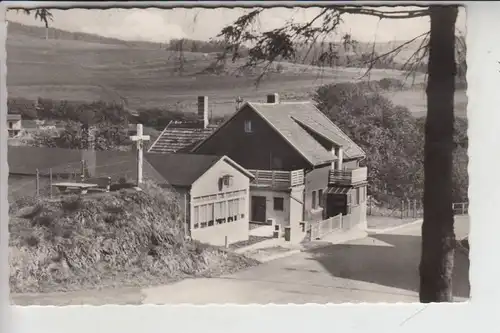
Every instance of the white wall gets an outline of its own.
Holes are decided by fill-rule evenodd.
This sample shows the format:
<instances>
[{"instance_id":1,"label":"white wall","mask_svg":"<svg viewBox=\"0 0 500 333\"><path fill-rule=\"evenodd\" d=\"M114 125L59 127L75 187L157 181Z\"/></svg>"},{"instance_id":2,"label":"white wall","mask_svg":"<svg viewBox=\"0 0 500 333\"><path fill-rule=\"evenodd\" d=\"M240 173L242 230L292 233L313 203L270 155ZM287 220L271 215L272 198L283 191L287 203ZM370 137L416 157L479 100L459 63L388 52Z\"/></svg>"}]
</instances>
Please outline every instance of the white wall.
<instances>
[{"instance_id":1,"label":"white wall","mask_svg":"<svg viewBox=\"0 0 500 333\"><path fill-rule=\"evenodd\" d=\"M249 187L250 181L248 177L228 163L223 160L220 160L198 179L194 183L191 188L190 194L192 202L190 206L190 213L191 219L190 223L191 231L191 237L202 242L214 245L224 245L226 236L229 244L249 239ZM242 195L245 201L244 210L244 217L238 219L238 220L195 229L193 221L194 206L198 204L195 199L199 197L218 194L227 194L235 191L245 191ZM219 178L225 175L232 175L232 184L228 187L224 185L221 191L219 188Z\"/></svg>"},{"instance_id":2,"label":"white wall","mask_svg":"<svg viewBox=\"0 0 500 333\"><path fill-rule=\"evenodd\" d=\"M251 189L250 194L250 201L252 196L261 196L266 198L266 219L274 219L276 224L282 225L282 227L290 225L290 194L282 191L276 191L260 189ZM283 211L274 210L274 197L279 197L284 199L284 207Z\"/></svg>"}]
</instances>

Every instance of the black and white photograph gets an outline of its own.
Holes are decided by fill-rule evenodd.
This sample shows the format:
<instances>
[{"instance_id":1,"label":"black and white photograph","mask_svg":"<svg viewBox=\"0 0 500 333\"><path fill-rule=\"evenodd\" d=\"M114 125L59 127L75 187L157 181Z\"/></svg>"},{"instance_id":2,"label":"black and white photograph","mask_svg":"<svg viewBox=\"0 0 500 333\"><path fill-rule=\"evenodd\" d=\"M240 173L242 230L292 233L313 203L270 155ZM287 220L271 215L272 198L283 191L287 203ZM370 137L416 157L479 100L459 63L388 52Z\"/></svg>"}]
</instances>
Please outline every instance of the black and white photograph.
<instances>
[{"instance_id":1,"label":"black and white photograph","mask_svg":"<svg viewBox=\"0 0 500 333\"><path fill-rule=\"evenodd\" d=\"M466 302L470 299L469 264L469 206L466 9L459 5L383 6L350 4L280 6L261 5L234 7L111 8L18 7L11 1L6 14L7 28L6 49L9 270L10 303L22 306L37 305L262 304L421 303Z\"/></svg>"}]
</instances>

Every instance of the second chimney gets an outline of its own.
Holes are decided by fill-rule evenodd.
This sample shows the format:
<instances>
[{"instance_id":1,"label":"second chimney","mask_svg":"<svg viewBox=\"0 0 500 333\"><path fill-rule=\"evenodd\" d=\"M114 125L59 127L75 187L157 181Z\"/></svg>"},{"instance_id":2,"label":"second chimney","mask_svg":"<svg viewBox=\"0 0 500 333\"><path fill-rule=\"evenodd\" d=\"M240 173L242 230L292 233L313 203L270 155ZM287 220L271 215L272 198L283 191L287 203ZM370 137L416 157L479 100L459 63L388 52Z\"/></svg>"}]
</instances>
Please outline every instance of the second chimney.
<instances>
[{"instance_id":1,"label":"second chimney","mask_svg":"<svg viewBox=\"0 0 500 333\"><path fill-rule=\"evenodd\" d=\"M207 128L209 124L208 105L208 97L206 96L198 96L198 119L202 121L203 121L203 128Z\"/></svg>"},{"instance_id":2,"label":"second chimney","mask_svg":"<svg viewBox=\"0 0 500 333\"><path fill-rule=\"evenodd\" d=\"M275 94L271 94L267 95L267 103L272 104L278 104L280 102L279 98L279 94L277 93L273 93Z\"/></svg>"}]
</instances>

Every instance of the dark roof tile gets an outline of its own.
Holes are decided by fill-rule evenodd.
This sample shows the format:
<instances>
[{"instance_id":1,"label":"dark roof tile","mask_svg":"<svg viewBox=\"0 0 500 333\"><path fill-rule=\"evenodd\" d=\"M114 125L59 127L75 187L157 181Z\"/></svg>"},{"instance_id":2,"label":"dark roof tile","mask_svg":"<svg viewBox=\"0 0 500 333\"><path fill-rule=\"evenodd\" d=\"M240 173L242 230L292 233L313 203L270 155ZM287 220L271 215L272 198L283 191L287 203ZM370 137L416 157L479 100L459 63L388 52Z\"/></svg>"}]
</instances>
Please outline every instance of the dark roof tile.
<instances>
[{"instance_id":1,"label":"dark roof tile","mask_svg":"<svg viewBox=\"0 0 500 333\"><path fill-rule=\"evenodd\" d=\"M274 104L268 103L248 103L252 108L266 120L293 146L308 160L314 165L332 161L332 157L331 152L324 147L312 136L307 132L310 131L333 143L344 147L344 154L345 158L360 158L365 156L364 151L355 143L337 126L310 102L283 102Z\"/></svg>"},{"instance_id":2,"label":"dark roof tile","mask_svg":"<svg viewBox=\"0 0 500 333\"><path fill-rule=\"evenodd\" d=\"M212 133L214 132L215 128L210 126L205 128L196 121L171 121L169 124L160 135L156 141L151 146L148 151L151 153L169 153L188 152L199 142L206 138Z\"/></svg>"},{"instance_id":3,"label":"dark roof tile","mask_svg":"<svg viewBox=\"0 0 500 333\"><path fill-rule=\"evenodd\" d=\"M222 158L221 156L190 154L172 154L164 153L160 154L152 153L147 153L145 156L146 160L161 174L168 184L175 186L190 186L203 174L218 161Z\"/></svg>"}]
</instances>

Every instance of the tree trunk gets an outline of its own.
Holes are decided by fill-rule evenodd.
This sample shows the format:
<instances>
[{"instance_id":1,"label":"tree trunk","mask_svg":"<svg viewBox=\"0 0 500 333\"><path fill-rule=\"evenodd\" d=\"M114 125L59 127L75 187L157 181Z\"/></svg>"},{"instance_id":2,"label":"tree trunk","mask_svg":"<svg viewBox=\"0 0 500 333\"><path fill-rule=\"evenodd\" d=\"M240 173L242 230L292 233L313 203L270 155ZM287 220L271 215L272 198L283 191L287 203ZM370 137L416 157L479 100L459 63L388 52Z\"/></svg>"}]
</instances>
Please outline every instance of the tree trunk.
<instances>
[{"instance_id":1,"label":"tree trunk","mask_svg":"<svg viewBox=\"0 0 500 333\"><path fill-rule=\"evenodd\" d=\"M424 168L424 218L422 228L422 247L420 267L420 302L426 303L433 302L449 302L453 300L452 291L452 277L455 245L454 222L452 207L452 164L455 80L456 71L455 56L455 24L458 12L458 6L437 6L430 6L430 20L431 24L429 48L428 78L427 91L427 114L425 128Z\"/></svg>"}]
</instances>

